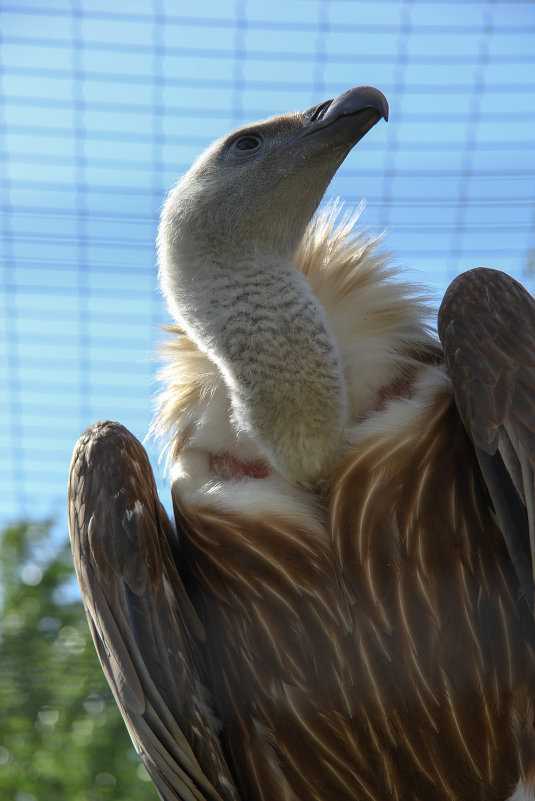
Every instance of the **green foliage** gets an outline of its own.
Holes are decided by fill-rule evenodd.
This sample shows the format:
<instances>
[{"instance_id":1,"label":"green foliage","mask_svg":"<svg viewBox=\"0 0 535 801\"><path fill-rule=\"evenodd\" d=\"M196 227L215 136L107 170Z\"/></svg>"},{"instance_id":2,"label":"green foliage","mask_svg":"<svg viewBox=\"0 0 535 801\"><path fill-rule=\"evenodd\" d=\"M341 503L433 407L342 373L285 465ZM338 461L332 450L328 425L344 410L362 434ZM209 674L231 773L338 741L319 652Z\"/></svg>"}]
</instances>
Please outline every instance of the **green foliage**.
<instances>
[{"instance_id":1,"label":"green foliage","mask_svg":"<svg viewBox=\"0 0 535 801\"><path fill-rule=\"evenodd\" d=\"M133 748L98 661L80 600L73 586L74 571L69 545L65 544L50 557L50 524L13 526L4 531L0 546L0 566L2 585L0 628L0 798L21 801L154 801L156 794Z\"/></svg>"}]
</instances>

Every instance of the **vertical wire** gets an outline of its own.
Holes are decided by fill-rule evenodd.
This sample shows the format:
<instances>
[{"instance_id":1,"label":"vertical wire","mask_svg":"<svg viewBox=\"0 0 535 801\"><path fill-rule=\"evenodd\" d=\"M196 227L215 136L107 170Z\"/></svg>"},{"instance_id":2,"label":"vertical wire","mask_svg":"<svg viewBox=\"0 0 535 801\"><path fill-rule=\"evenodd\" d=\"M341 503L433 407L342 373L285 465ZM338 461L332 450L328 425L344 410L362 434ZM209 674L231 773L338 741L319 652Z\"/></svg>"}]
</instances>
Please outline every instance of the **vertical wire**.
<instances>
[{"instance_id":1,"label":"vertical wire","mask_svg":"<svg viewBox=\"0 0 535 801\"><path fill-rule=\"evenodd\" d=\"M384 157L384 166L379 213L379 228L386 228L390 225L394 194L394 183L396 176L396 162L399 149L399 139L398 135L403 119L403 100L406 88L405 81L405 75L409 60L409 48L408 44L412 33L412 18L413 0L404 0L400 13L400 30L397 41L397 48L396 63L394 69L392 94L395 99L397 109L396 114L396 125L390 125L387 129L387 145Z\"/></svg>"},{"instance_id":2,"label":"vertical wire","mask_svg":"<svg viewBox=\"0 0 535 801\"><path fill-rule=\"evenodd\" d=\"M151 147L152 157L152 170L151 179L152 191L151 206L153 239L155 243L161 207L167 187L163 187L163 177L165 173L165 156L166 128L165 124L166 106L166 78L165 63L166 47L164 39L165 14L162 0L152 0L153 21L152 26L152 112L151 123L152 143ZM153 265L154 269L150 305L151 362L150 366L151 384L151 399L155 388L154 381L158 358L157 348L163 321L161 314L162 306L157 277L156 254L154 249ZM145 439L144 443L153 464L154 474L161 500L167 508L171 508L168 496L169 488L163 486L157 462L158 458L152 441Z\"/></svg>"},{"instance_id":3,"label":"vertical wire","mask_svg":"<svg viewBox=\"0 0 535 801\"><path fill-rule=\"evenodd\" d=\"M74 168L75 226L77 274L77 308L78 382L79 406L78 411L80 431L91 422L91 381L92 371L91 356L90 265L88 255L88 227L87 222L88 200L84 81L84 46L83 23L84 17L83 0L71 0L72 84L74 139Z\"/></svg>"},{"instance_id":4,"label":"vertical wire","mask_svg":"<svg viewBox=\"0 0 535 801\"><path fill-rule=\"evenodd\" d=\"M484 21L478 43L478 61L475 68L470 105L470 110L466 127L465 142L461 166L461 173L458 186L457 203L453 229L450 241L450 249L447 267L447 278L449 283L462 266L463 241L466 228L465 217L470 197L470 186L474 171L474 162L477 151L478 137L478 131L481 115L481 106L485 90L485 72L489 62L490 43L494 32L494 26L492 10L489 6L493 6L496 0L487 0L488 5L484 12Z\"/></svg>"},{"instance_id":5,"label":"vertical wire","mask_svg":"<svg viewBox=\"0 0 535 801\"><path fill-rule=\"evenodd\" d=\"M328 61L328 41L330 29L330 16L331 0L319 0L318 4L317 19L317 33L315 41L314 54L314 65L312 79L312 95L310 101L310 105L315 105L328 98L324 96L326 83L325 76L326 68Z\"/></svg>"},{"instance_id":6,"label":"vertical wire","mask_svg":"<svg viewBox=\"0 0 535 801\"><path fill-rule=\"evenodd\" d=\"M11 467L6 477L2 479L1 491L7 498L9 493L18 515L27 517L30 511L28 502L27 483L25 463L22 391L21 387L17 305L18 293L14 244L12 190L9 157L0 168L3 174L3 212L0 216L0 246L2 250L2 319L0 329L2 333L2 346L5 350L6 372L7 381L5 386L7 411L6 428L6 440L2 434L4 456L8 458ZM0 28L0 137L6 138L6 144L2 143L0 149L9 154L7 142L9 128L5 112L4 74L2 28Z\"/></svg>"},{"instance_id":7,"label":"vertical wire","mask_svg":"<svg viewBox=\"0 0 535 801\"><path fill-rule=\"evenodd\" d=\"M522 273L524 281L528 290L533 293L533 284L535 280L535 200L534 200L531 209L531 244L528 248L526 253L525 262L522 269ZM535 190L534 192L534 197L535 199Z\"/></svg>"},{"instance_id":8,"label":"vertical wire","mask_svg":"<svg viewBox=\"0 0 535 801\"><path fill-rule=\"evenodd\" d=\"M247 0L236 0L234 11L234 22L235 26L234 45L233 78L233 84L231 104L232 108L232 122L234 126L240 126L244 121L245 117L243 96L246 87L246 83L244 75L244 69L246 62L246 38L248 25L247 12Z\"/></svg>"},{"instance_id":9,"label":"vertical wire","mask_svg":"<svg viewBox=\"0 0 535 801\"><path fill-rule=\"evenodd\" d=\"M163 0L152 0L153 21L152 26L152 104L151 127L151 159L152 163L151 182L152 193L151 204L153 239L155 244L161 206L163 202L166 189L163 185L163 176L165 172L164 153L166 137L165 130L166 101L165 94L166 84L165 59L166 51L164 37L165 15L163 5ZM161 303L156 270L156 253L153 249L154 278L152 285L150 313L151 327L151 335L154 339L162 322L160 318L161 310Z\"/></svg>"}]
</instances>

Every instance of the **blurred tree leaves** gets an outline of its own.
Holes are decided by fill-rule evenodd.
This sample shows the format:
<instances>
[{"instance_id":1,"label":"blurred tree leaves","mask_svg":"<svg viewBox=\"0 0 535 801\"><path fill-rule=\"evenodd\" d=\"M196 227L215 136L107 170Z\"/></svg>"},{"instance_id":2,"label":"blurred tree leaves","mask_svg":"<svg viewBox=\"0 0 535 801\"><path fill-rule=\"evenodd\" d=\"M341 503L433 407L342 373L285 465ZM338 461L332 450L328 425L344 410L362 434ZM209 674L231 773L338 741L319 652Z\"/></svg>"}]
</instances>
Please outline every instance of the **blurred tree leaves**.
<instances>
[{"instance_id":1,"label":"blurred tree leaves","mask_svg":"<svg viewBox=\"0 0 535 801\"><path fill-rule=\"evenodd\" d=\"M0 543L1 610L0 621L0 798L18 801L154 801L158 797L133 748L98 661L80 600L73 586L74 569L68 543L51 554L50 523L13 525L2 533Z\"/></svg>"}]
</instances>

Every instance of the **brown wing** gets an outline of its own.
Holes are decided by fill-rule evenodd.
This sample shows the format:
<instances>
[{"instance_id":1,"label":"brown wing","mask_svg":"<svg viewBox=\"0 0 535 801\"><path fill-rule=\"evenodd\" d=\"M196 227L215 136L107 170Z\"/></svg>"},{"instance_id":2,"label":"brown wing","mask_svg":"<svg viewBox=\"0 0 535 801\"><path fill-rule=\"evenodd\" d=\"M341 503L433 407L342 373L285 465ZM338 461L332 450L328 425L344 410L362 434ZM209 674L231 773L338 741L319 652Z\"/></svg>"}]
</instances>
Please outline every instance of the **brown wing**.
<instances>
[{"instance_id":1,"label":"brown wing","mask_svg":"<svg viewBox=\"0 0 535 801\"><path fill-rule=\"evenodd\" d=\"M74 559L82 596L98 655L135 746L164 801L237 801L239 796L222 753L215 720L211 716L200 679L201 665L199 646L205 632L187 596L177 568L178 540L158 499L150 465L143 447L125 428L114 422L99 422L88 428L75 447L69 481L69 522Z\"/></svg>"},{"instance_id":2,"label":"brown wing","mask_svg":"<svg viewBox=\"0 0 535 801\"><path fill-rule=\"evenodd\" d=\"M535 535L534 475L535 465L535 302L523 287L511 277L499 271L479 267L463 274L453 281L446 293L439 312L438 326L459 412L466 428L475 446L480 466L491 496L499 523L526 599L533 610Z\"/></svg>"}]
</instances>

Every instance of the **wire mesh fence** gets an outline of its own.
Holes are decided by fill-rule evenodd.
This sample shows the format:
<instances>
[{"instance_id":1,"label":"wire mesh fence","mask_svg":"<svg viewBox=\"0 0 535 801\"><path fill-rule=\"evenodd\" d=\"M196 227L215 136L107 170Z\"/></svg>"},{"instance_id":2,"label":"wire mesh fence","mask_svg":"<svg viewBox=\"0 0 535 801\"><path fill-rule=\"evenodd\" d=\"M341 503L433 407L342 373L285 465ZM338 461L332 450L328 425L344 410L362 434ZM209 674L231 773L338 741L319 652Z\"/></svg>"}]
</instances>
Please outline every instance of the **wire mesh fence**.
<instances>
[{"instance_id":1,"label":"wire mesh fence","mask_svg":"<svg viewBox=\"0 0 535 801\"><path fill-rule=\"evenodd\" d=\"M166 191L211 140L244 122L312 105L358 84L374 84L387 95L391 110L390 123L378 126L347 159L328 192L355 208L366 198L361 222L373 230L388 229L387 246L395 250L397 263L414 269L414 279L431 284L438 295L458 271L483 264L506 270L532 286L535 257L534 223L535 145L535 6L530 2L455 0L356 3L345 0L239 0L225 4L211 0L195 5L168 0L111 4L98 0L27 1L0 6L0 153L2 310L0 315L1 439L0 522L22 516L56 515L62 532L65 527L65 487L72 446L85 426L102 417L120 420L142 439L149 426L160 324L169 320L157 288L154 243L160 206Z\"/></svg>"}]
</instances>

